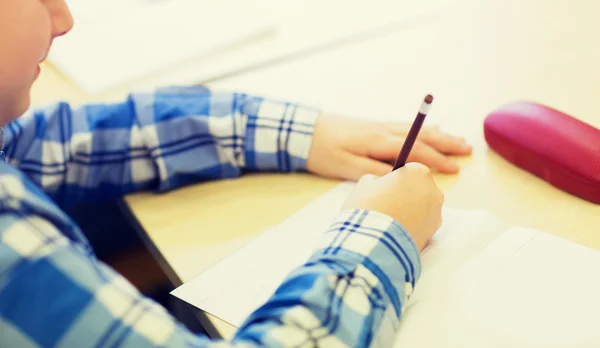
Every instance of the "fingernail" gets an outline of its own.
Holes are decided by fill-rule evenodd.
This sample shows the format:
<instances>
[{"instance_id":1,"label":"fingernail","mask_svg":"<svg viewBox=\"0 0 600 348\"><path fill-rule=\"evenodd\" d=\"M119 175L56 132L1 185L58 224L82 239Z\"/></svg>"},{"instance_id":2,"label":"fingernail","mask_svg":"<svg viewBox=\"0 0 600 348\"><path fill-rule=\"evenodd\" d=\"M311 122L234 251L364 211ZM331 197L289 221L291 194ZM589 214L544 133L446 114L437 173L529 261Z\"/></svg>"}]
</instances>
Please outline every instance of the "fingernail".
<instances>
[{"instance_id":1,"label":"fingernail","mask_svg":"<svg viewBox=\"0 0 600 348\"><path fill-rule=\"evenodd\" d=\"M461 140L457 145L463 150L469 150L473 147L464 140Z\"/></svg>"},{"instance_id":2,"label":"fingernail","mask_svg":"<svg viewBox=\"0 0 600 348\"><path fill-rule=\"evenodd\" d=\"M448 164L447 168L452 171L456 171L460 168L458 164L454 162L448 162Z\"/></svg>"}]
</instances>

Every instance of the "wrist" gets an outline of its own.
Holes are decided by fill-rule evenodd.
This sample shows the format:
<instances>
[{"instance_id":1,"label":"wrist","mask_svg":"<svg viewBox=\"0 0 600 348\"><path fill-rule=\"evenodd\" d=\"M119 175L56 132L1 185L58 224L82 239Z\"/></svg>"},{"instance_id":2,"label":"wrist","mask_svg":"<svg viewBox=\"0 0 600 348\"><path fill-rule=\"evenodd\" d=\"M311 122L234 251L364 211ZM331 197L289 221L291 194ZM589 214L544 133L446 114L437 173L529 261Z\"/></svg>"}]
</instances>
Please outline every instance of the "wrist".
<instances>
[{"instance_id":1,"label":"wrist","mask_svg":"<svg viewBox=\"0 0 600 348\"><path fill-rule=\"evenodd\" d=\"M316 121L320 113L318 110L298 105L271 101L261 100L246 116L245 149L244 154L245 160L244 169L251 171L268 171L289 172L304 171L312 144L314 130Z\"/></svg>"},{"instance_id":2,"label":"wrist","mask_svg":"<svg viewBox=\"0 0 600 348\"><path fill-rule=\"evenodd\" d=\"M412 238L399 223L389 216L378 212L360 209L355 209L342 212L337 218L323 238L320 248L308 262L317 262L325 260L341 266L340 272L350 272L354 277L359 272L368 279L373 279L374 283L380 284L390 304L395 310L397 317L399 317L403 307L410 296L421 273L420 255Z\"/></svg>"},{"instance_id":3,"label":"wrist","mask_svg":"<svg viewBox=\"0 0 600 348\"><path fill-rule=\"evenodd\" d=\"M378 211L365 209L351 209L341 212L332 225L332 229L348 230L352 233L358 233L362 234L364 230L369 232L369 237L380 238L378 242L386 245L391 242L388 246L389 252L393 253L394 248L399 248L405 258L409 260L414 267L414 279L420 278L420 250L414 238L404 227L401 223L389 215Z\"/></svg>"}]
</instances>

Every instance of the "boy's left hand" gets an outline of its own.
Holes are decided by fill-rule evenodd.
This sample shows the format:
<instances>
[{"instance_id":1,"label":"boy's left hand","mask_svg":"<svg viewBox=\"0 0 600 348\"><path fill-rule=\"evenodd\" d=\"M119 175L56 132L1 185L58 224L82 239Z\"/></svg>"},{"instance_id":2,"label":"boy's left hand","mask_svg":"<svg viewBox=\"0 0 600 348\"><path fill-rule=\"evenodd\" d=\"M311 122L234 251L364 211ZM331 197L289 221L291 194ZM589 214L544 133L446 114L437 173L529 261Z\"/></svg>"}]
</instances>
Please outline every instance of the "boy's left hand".
<instances>
[{"instance_id":1,"label":"boy's left hand","mask_svg":"<svg viewBox=\"0 0 600 348\"><path fill-rule=\"evenodd\" d=\"M327 177L355 181L367 173L382 176L391 171L410 128L412 124L384 123L377 123L325 115L318 118L315 128L313 140L307 163L307 169L312 173ZM467 155L471 153L471 146L467 144L463 138L455 137L444 133L435 127L422 127L408 160L412 162L418 162L442 173L458 173L459 167L447 155Z\"/></svg>"}]
</instances>

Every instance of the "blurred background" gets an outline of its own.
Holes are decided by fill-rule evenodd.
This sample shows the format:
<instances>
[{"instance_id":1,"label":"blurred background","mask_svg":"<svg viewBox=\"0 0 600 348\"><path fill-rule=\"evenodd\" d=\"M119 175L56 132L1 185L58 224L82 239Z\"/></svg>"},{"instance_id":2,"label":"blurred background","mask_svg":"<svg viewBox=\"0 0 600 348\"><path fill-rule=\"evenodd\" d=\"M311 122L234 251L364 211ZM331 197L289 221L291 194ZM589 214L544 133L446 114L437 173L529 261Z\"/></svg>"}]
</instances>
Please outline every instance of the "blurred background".
<instances>
[{"instance_id":1,"label":"blurred background","mask_svg":"<svg viewBox=\"0 0 600 348\"><path fill-rule=\"evenodd\" d=\"M525 177L498 175L497 159L487 153L482 133L482 120L494 109L514 100L529 100L555 107L600 128L600 109L596 102L600 84L600 72L596 67L600 57L600 45L595 44L600 28L596 17L600 10L600 2L589 0L362 0L250 0L69 0L76 26L69 35L57 40L32 95L35 106L62 99L77 105L89 102L108 102L124 98L128 93L147 91L166 85L203 84L218 90L238 91L316 106L328 112L363 118L411 122L422 97L431 92L437 99L427 122L468 138L475 148L470 167L462 173L458 188L475 183L480 186L447 197L454 206L477 203L479 208L491 210L512 224L528 225L528 214L515 215L508 209L516 199L506 192L526 196L525 192L541 189L538 184L529 184L516 193L514 186ZM102 259L114 266L143 291L177 312L169 302L168 291L199 272L197 268L191 269L165 238L147 237L120 201L91 206L76 207L69 213L80 223ZM557 226L561 214L549 214L536 228L551 230ZM523 197L523 209L534 209Z\"/></svg>"}]
</instances>

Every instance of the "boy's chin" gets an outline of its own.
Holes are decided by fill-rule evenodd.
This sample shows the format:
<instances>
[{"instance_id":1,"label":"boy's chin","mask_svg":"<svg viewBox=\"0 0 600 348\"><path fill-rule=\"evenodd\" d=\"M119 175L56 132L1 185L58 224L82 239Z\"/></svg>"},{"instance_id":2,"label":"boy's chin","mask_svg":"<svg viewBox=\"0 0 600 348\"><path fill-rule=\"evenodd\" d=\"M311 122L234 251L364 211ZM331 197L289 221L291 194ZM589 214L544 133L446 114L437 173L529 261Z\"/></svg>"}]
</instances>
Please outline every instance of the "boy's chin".
<instances>
[{"instance_id":1,"label":"boy's chin","mask_svg":"<svg viewBox=\"0 0 600 348\"><path fill-rule=\"evenodd\" d=\"M0 126L3 126L15 120L25 114L30 107L31 101L29 94L27 94L11 105L7 103L7 108L3 108L0 115Z\"/></svg>"}]
</instances>

